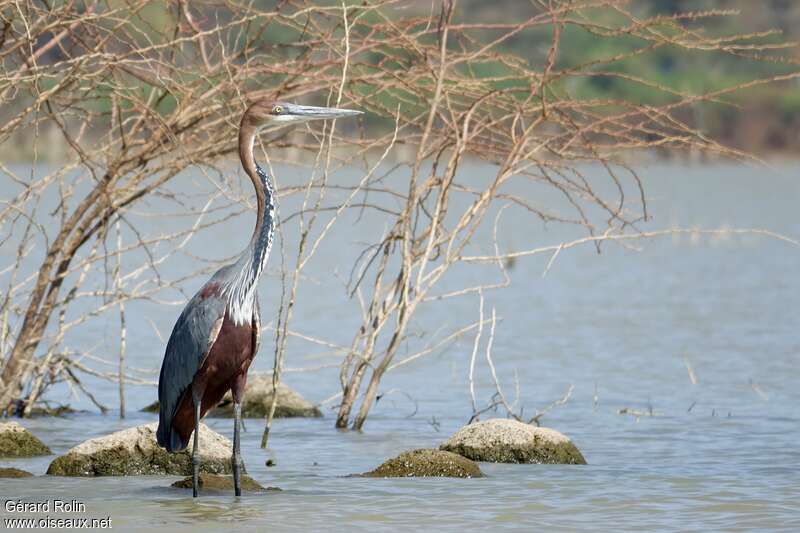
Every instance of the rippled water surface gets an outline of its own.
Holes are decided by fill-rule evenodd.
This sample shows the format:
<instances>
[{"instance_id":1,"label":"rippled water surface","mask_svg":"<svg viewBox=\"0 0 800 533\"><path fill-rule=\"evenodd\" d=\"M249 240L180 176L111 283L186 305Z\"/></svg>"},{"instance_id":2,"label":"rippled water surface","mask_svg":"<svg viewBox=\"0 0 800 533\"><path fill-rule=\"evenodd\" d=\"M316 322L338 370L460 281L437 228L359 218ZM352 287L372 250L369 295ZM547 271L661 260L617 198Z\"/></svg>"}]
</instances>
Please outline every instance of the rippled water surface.
<instances>
[{"instance_id":1,"label":"rippled water surface","mask_svg":"<svg viewBox=\"0 0 800 533\"><path fill-rule=\"evenodd\" d=\"M249 473L263 484L284 490L235 499L230 495L207 495L194 502L189 493L168 487L174 477L73 479L43 476L52 457L1 462L34 472L38 477L1 483L1 499L76 499L86 504L86 517L111 517L115 529L165 528L189 531L255 528L259 530L445 530L486 529L618 531L623 530L800 530L800 336L800 248L766 237L736 235L723 238L669 238L636 244L641 250L607 247L600 256L589 249L563 251L545 278L541 276L549 257L518 261L510 273L514 288L486 296L501 318L493 351L506 392L513 397L516 372L524 413L533 413L563 396L570 384L575 390L567 403L549 412L542 421L572 438L588 460L587 466L482 464L485 479L367 479L346 476L374 468L385 459L407 449L437 446L470 418L467 372L472 339L468 338L388 374L381 388L386 394L371 413L364 432L337 432L329 408L324 419L276 421L268 453L258 447L263 422L249 419L243 438L243 453ZM676 224L686 227L759 227L799 237L800 166L784 165L776 168L654 166L646 169L654 230ZM96 415L88 404L88 412L64 418L30 420L22 422L58 454L86 439L156 418L136 411L121 422L114 414ZM298 307L296 319L309 332L346 344L349 338L336 307L342 290L327 290L324 264L307 281L318 294L318 305ZM319 402L337 391L336 367L315 372L286 374L286 381L312 401ZM559 232L525 221L506 226L508 245L559 243ZM131 344L131 365L156 368L163 353L162 341L145 329ZM453 303L447 313L420 318L456 327L476 319L475 300ZM336 358L294 347L286 364L295 368L332 364ZM156 391L148 386L129 388L129 412L152 401ZM491 396L491 376L480 366L477 384L481 403ZM148 310L153 321L172 323L178 311L173 307ZM115 404L116 384L98 384L100 400ZM272 349L266 341L254 368L269 370ZM208 419L211 428L230 436L230 420ZM274 274L262 284L262 301L277 291ZM87 347L105 332L82 332ZM623 407L654 416L619 415ZM695 385L688 379L687 360L698 378ZM278 464L267 469L267 457Z\"/></svg>"}]
</instances>

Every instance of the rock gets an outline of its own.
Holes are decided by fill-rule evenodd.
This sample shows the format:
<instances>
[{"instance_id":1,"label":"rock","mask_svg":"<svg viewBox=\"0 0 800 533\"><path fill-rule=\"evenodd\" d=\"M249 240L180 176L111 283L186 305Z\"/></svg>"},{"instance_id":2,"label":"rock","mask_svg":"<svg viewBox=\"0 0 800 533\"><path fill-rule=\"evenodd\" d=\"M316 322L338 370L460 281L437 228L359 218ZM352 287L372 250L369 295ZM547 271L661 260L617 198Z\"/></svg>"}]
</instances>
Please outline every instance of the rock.
<instances>
[{"instance_id":1,"label":"rock","mask_svg":"<svg viewBox=\"0 0 800 533\"><path fill-rule=\"evenodd\" d=\"M272 377L268 375L250 375L248 379L242 404L242 416L246 418L264 418L268 413L271 405L273 394ZM275 418L302 417L323 417L322 412L315 406L305 399L301 395L281 382L278 387L278 400L275 413ZM218 406L210 411L209 416L220 417L233 417L233 405L231 393L229 391Z\"/></svg>"},{"instance_id":2,"label":"rock","mask_svg":"<svg viewBox=\"0 0 800 533\"><path fill-rule=\"evenodd\" d=\"M114 476L164 474L177 475L190 475L192 471L191 458L193 438L187 450L177 453L170 453L158 446L155 435L157 424L151 423L130 428L101 437L91 439L69 450L66 454L55 459L48 468L47 474L63 476ZM201 471L216 474L229 474L231 470L232 445L228 439L201 424L200 431L200 445Z\"/></svg>"},{"instance_id":3,"label":"rock","mask_svg":"<svg viewBox=\"0 0 800 533\"><path fill-rule=\"evenodd\" d=\"M6 423L0 423L0 457L28 457L51 454L51 452L49 448L19 424L15 422L8 422Z\"/></svg>"},{"instance_id":4,"label":"rock","mask_svg":"<svg viewBox=\"0 0 800 533\"><path fill-rule=\"evenodd\" d=\"M0 467L0 478L19 478L34 477L31 473L26 471L14 468L8 468Z\"/></svg>"},{"instance_id":5,"label":"rock","mask_svg":"<svg viewBox=\"0 0 800 533\"><path fill-rule=\"evenodd\" d=\"M200 473L198 483L200 491L234 491L232 476L224 476L204 473ZM242 474L241 481L241 487L243 491L254 492L281 491L281 489L274 487L263 487L251 477ZM171 486L177 488L192 489L192 475L175 482Z\"/></svg>"},{"instance_id":6,"label":"rock","mask_svg":"<svg viewBox=\"0 0 800 533\"><path fill-rule=\"evenodd\" d=\"M39 417L62 417L66 415L74 414L78 412L69 405L58 405L54 407L40 406L34 406L31 410L30 417L34 418Z\"/></svg>"},{"instance_id":7,"label":"rock","mask_svg":"<svg viewBox=\"0 0 800 533\"><path fill-rule=\"evenodd\" d=\"M251 375L248 379L242 404L242 417L247 418L265 418L271 405L273 388L271 376L257 375ZM291 388L281 383L278 388L278 401L275 413L275 418L304 417L323 417L322 412L315 406ZM233 416L233 405L231 395L229 391L217 407L209 411L208 416L229 418ZM142 409L143 412L159 413L159 402L155 401Z\"/></svg>"},{"instance_id":8,"label":"rock","mask_svg":"<svg viewBox=\"0 0 800 533\"><path fill-rule=\"evenodd\" d=\"M462 428L440 447L439 449L453 452L476 461L511 463L585 464L585 459L569 438L552 429L537 427L510 419L492 419L471 424Z\"/></svg>"},{"instance_id":9,"label":"rock","mask_svg":"<svg viewBox=\"0 0 800 533\"><path fill-rule=\"evenodd\" d=\"M455 453L433 449L418 449L405 452L385 462L372 471L362 475L366 477L448 477L471 478L484 477L476 463Z\"/></svg>"},{"instance_id":10,"label":"rock","mask_svg":"<svg viewBox=\"0 0 800 533\"><path fill-rule=\"evenodd\" d=\"M155 413L159 413L159 411L160 405L158 400L157 400L152 403L148 405L141 409L141 412Z\"/></svg>"}]
</instances>

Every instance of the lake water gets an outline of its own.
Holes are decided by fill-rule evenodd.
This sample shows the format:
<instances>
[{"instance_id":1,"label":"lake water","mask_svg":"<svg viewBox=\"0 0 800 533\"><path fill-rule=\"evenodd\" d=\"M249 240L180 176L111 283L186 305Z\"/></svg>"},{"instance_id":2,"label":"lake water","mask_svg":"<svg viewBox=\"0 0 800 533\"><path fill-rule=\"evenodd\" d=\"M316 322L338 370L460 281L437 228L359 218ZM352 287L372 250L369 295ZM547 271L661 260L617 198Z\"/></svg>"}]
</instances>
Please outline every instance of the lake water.
<instances>
[{"instance_id":1,"label":"lake water","mask_svg":"<svg viewBox=\"0 0 800 533\"><path fill-rule=\"evenodd\" d=\"M369 479L346 476L369 470L403 450L437 446L467 421L471 413L467 376L472 338L466 338L387 375L380 389L387 393L371 413L363 432L334 430L335 412L326 406L324 419L276 420L267 452L258 448L263 422L248 419L242 449L248 472L264 485L280 487L284 491L242 496L204 494L197 500L169 486L177 478L149 477L81 479L43 476L52 457L0 462L34 472L39 477L1 482L2 500L76 499L87 506L81 517L111 517L114 530L210 531L227 529L284 530L394 530L661 531L800 531L800 275L800 248L766 237L741 235L718 238L685 236L637 243L638 251L609 246L599 256L590 248L563 251L545 278L541 277L549 256L518 260L510 272L513 288L487 295L487 309L493 305L501 318L493 350L499 377L511 397L518 377L521 401L531 415L575 388L567 403L546 414L541 422L570 436L588 460L587 466L482 464L485 479ZM653 221L645 227L758 227L800 238L800 165L784 164L769 169L738 166L644 166ZM90 411L68 417L25 420L23 424L59 454L83 440L156 419L135 410L154 400L155 388L142 386L128 388L128 419L98 414L83 399L73 403ZM320 264L311 270L307 284L317 301L297 307L296 322L302 331L348 344L351 321L338 308L342 288L330 289L332 274L324 254L336 253L322 248ZM130 365L158 369L163 344L132 308ZM285 381L312 401L319 402L338 391L337 367L286 374ZM507 240L518 247L559 243L559 231L523 223L507 225ZM288 367L332 366L338 358L293 342L287 357ZM438 320L453 328L477 319L476 300L457 301ZM152 305L145 314L168 333L179 309ZM478 401L487 402L492 390L490 374L482 364L476 381ZM89 381L101 401L115 405L117 385ZM94 347L98 338L113 340L113 331L84 331L72 342ZM271 369L272 345L268 334L254 369ZM262 285L262 303L278 292L274 271ZM206 419L212 428L230 437L230 420ZM197 243L210 256L222 257L211 240ZM654 416L618 414L625 407ZM51 399L64 400L63 391L53 390ZM265 323L275 308L264 304ZM690 380L687 361L696 376L696 385Z\"/></svg>"}]
</instances>

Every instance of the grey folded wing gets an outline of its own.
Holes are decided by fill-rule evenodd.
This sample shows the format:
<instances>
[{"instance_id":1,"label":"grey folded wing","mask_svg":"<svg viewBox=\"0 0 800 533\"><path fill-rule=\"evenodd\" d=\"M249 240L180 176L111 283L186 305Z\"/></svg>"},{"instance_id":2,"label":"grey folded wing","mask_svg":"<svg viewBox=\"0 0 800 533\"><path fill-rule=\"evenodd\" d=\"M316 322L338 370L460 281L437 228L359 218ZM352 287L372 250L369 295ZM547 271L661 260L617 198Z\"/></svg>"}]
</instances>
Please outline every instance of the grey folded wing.
<instances>
[{"instance_id":1,"label":"grey folded wing","mask_svg":"<svg viewBox=\"0 0 800 533\"><path fill-rule=\"evenodd\" d=\"M187 446L172 428L172 421L183 395L191 385L196 373L201 367L219 333L225 314L226 301L218 293L212 285L208 284L193 297L183 310L175 325L167 345L159 379L159 399L160 407L157 437L159 445L171 451L179 451Z\"/></svg>"}]
</instances>

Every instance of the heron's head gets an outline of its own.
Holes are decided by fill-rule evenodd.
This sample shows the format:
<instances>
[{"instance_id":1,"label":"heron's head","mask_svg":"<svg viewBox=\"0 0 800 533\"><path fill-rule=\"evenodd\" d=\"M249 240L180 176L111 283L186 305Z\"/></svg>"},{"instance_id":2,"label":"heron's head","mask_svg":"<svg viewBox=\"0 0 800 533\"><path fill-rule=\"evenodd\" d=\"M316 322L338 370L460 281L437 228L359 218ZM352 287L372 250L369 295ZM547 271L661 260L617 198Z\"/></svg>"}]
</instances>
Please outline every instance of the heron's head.
<instances>
[{"instance_id":1,"label":"heron's head","mask_svg":"<svg viewBox=\"0 0 800 533\"><path fill-rule=\"evenodd\" d=\"M301 105L285 102L266 100L258 100L250 106L243 117L252 126L260 128L272 125L282 125L303 122L312 120L333 119L359 115L363 112L354 110L311 106Z\"/></svg>"}]
</instances>

